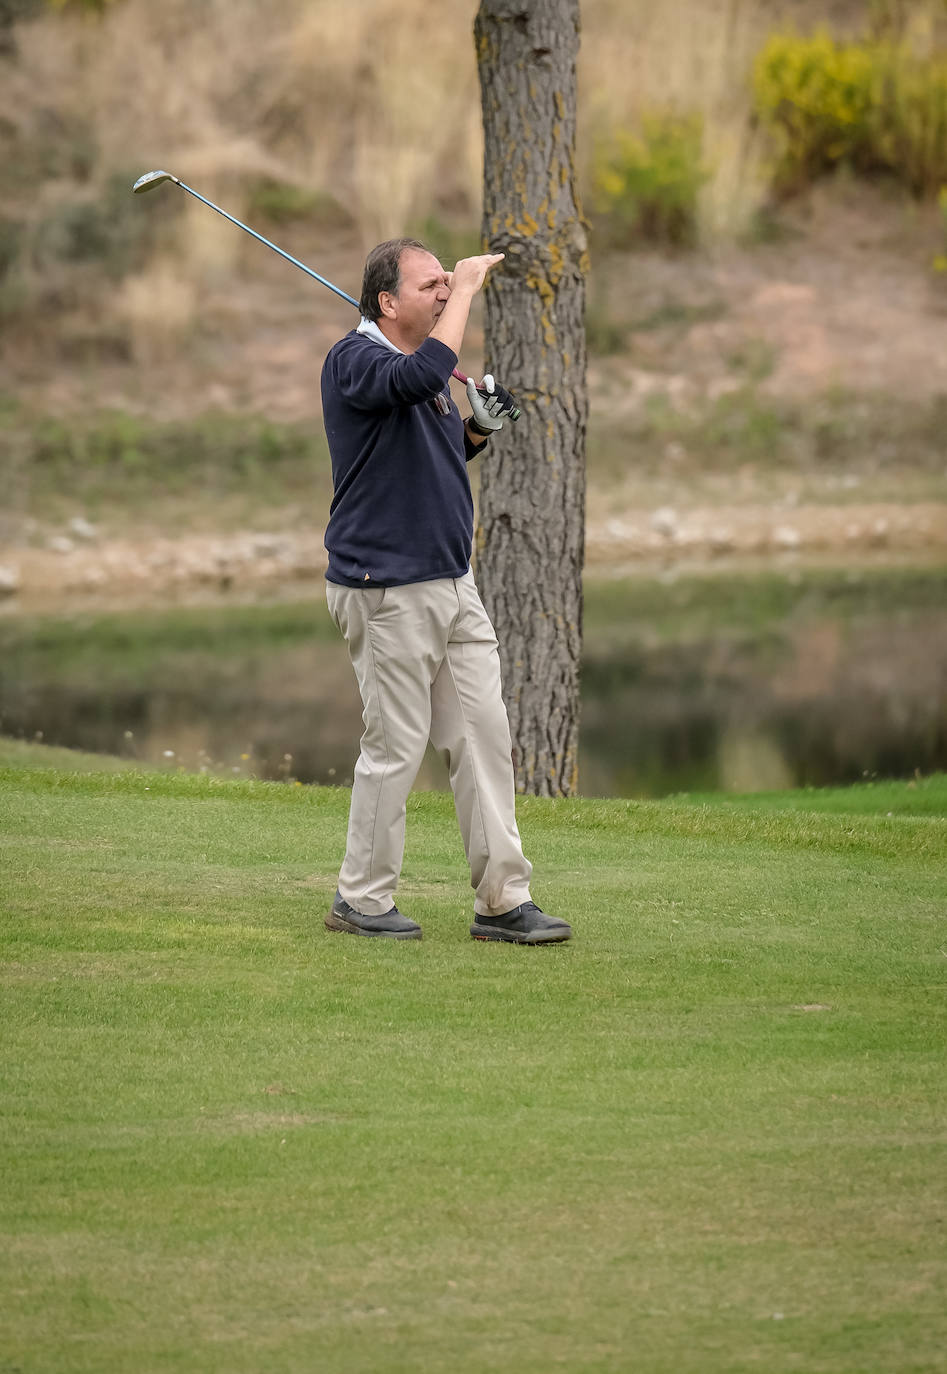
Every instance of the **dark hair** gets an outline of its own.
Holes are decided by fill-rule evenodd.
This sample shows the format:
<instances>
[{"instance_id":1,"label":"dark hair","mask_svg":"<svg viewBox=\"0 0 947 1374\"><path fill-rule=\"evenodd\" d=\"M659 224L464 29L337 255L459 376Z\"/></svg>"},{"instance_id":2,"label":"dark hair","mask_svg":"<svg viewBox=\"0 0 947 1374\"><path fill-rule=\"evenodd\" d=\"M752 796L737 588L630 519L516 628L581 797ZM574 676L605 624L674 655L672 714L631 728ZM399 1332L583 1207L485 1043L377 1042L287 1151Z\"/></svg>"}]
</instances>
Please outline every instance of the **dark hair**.
<instances>
[{"instance_id":1,"label":"dark hair","mask_svg":"<svg viewBox=\"0 0 947 1374\"><path fill-rule=\"evenodd\" d=\"M397 295L401 279L400 266L401 256L406 249L417 249L428 252L426 245L412 238L403 237L382 242L370 252L365 265L359 309L363 317L376 321L382 316L377 296L383 291Z\"/></svg>"}]
</instances>

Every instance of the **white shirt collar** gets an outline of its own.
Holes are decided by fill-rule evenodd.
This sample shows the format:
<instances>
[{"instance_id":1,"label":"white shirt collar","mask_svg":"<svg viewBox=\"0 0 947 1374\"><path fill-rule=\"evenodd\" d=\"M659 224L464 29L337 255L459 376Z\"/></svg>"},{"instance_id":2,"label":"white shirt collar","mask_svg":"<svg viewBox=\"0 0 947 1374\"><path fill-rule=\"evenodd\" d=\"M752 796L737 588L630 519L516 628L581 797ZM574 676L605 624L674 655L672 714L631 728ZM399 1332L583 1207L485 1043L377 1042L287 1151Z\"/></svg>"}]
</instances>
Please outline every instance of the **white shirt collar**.
<instances>
[{"instance_id":1,"label":"white shirt collar","mask_svg":"<svg viewBox=\"0 0 947 1374\"><path fill-rule=\"evenodd\" d=\"M376 322L370 320L366 317L362 317L356 331L383 345L396 353L402 354L402 350L398 349L382 332Z\"/></svg>"}]
</instances>

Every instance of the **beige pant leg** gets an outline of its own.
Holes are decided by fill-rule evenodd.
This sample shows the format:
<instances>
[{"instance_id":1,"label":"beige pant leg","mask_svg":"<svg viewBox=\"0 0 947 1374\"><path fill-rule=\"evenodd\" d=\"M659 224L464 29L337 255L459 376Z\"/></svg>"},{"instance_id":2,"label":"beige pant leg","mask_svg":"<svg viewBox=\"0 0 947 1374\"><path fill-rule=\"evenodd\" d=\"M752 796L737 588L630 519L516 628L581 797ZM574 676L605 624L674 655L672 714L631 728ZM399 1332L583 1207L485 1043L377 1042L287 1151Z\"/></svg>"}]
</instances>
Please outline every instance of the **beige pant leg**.
<instances>
[{"instance_id":1,"label":"beige pant leg","mask_svg":"<svg viewBox=\"0 0 947 1374\"><path fill-rule=\"evenodd\" d=\"M431 684L446 651L446 639L457 603L452 581L446 580L384 589L355 589L327 583L327 599L331 615L346 639L362 698L364 730L354 775L346 849L338 884L341 897L366 915L382 915L392 907L403 858L407 798L422 761L430 731L431 715Z\"/></svg>"},{"instance_id":2,"label":"beige pant leg","mask_svg":"<svg viewBox=\"0 0 947 1374\"><path fill-rule=\"evenodd\" d=\"M499 659L495 634L470 574L463 577L382 589L358 589L326 584L330 613L346 639L362 697L364 730L354 776L345 856L337 884L342 897L365 915L382 915L392 906L403 859L407 797L418 773L429 736L447 760L455 805L475 892L475 912L484 915L499 915L529 899L530 865L523 854L515 818L515 795L509 727L500 687Z\"/></svg>"},{"instance_id":3,"label":"beige pant leg","mask_svg":"<svg viewBox=\"0 0 947 1374\"><path fill-rule=\"evenodd\" d=\"M482 915L499 915L530 899L529 883L532 867L524 856L515 817L515 789L508 718L502 698L498 647L494 629L481 602L472 574L456 581L459 613L450 633L445 657L434 680L431 695L432 711L431 740L448 764L455 807L475 890L475 913Z\"/></svg>"}]
</instances>

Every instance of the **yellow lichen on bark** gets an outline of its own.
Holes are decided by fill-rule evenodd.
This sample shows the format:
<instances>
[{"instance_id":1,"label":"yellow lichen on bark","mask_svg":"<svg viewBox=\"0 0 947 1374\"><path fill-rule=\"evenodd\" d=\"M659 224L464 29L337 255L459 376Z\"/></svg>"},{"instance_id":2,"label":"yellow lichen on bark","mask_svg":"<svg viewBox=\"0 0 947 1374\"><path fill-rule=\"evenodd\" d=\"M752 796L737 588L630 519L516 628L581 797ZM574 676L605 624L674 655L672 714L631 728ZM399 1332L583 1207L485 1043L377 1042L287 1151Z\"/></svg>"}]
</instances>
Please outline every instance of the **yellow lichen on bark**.
<instances>
[{"instance_id":1,"label":"yellow lichen on bark","mask_svg":"<svg viewBox=\"0 0 947 1374\"><path fill-rule=\"evenodd\" d=\"M557 286L564 273L566 264L561 248L557 242L553 241L548 244L549 268L549 277L553 287Z\"/></svg>"}]
</instances>

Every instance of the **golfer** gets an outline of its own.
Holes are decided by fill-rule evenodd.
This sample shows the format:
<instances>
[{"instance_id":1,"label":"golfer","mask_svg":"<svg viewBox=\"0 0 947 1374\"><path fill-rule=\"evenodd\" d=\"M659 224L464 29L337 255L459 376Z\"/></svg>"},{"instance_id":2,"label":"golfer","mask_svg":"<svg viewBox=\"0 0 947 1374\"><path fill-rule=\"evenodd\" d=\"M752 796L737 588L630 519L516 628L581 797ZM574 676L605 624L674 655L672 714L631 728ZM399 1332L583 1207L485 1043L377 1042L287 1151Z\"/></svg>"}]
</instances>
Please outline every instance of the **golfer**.
<instances>
[{"instance_id":1,"label":"golfer","mask_svg":"<svg viewBox=\"0 0 947 1374\"><path fill-rule=\"evenodd\" d=\"M397 239L380 244L367 258L360 301L361 323L330 349L321 375L324 420L332 462L334 493L325 539L328 552L327 599L331 616L346 639L362 698L364 730L354 776L345 855L327 929L395 939L421 939L421 927L398 911L394 899L403 858L407 801L429 739L445 759L475 894L472 937L533 945L570 939L570 925L543 913L530 899L531 865L524 856L515 817L510 731L501 692L497 639L470 572L474 509L466 466L514 409L510 392L494 384L482 398L471 379L466 386L473 414L463 421L449 391L473 300L500 254L467 257L447 273L434 255L414 239Z\"/></svg>"}]
</instances>

